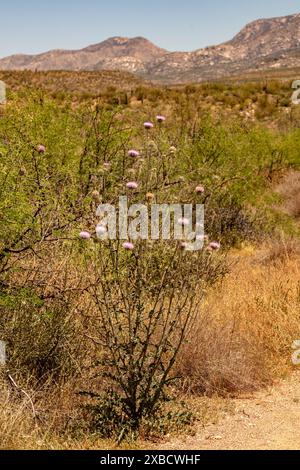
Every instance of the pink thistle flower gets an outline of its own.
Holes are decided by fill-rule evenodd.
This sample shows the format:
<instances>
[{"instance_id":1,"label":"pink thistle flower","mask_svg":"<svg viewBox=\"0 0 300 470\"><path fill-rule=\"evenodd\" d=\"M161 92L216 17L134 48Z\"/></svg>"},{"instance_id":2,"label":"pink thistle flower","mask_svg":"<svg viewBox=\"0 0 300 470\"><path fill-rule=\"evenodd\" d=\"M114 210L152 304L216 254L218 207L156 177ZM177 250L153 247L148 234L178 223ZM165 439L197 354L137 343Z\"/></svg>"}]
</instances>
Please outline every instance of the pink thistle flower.
<instances>
[{"instance_id":1,"label":"pink thistle flower","mask_svg":"<svg viewBox=\"0 0 300 470\"><path fill-rule=\"evenodd\" d=\"M205 192L205 188L201 185L200 185L196 187L195 190L197 194L203 194Z\"/></svg>"},{"instance_id":2,"label":"pink thistle flower","mask_svg":"<svg viewBox=\"0 0 300 470\"><path fill-rule=\"evenodd\" d=\"M160 123L164 122L166 119L166 117L162 115L157 115L156 118L157 122Z\"/></svg>"},{"instance_id":3,"label":"pink thistle flower","mask_svg":"<svg viewBox=\"0 0 300 470\"><path fill-rule=\"evenodd\" d=\"M149 130L153 128L154 126L152 122L145 122L144 125L145 129Z\"/></svg>"},{"instance_id":4,"label":"pink thistle flower","mask_svg":"<svg viewBox=\"0 0 300 470\"><path fill-rule=\"evenodd\" d=\"M46 148L45 146L40 144L41 145L38 145L36 149L38 153L43 154L46 152Z\"/></svg>"},{"instance_id":5,"label":"pink thistle flower","mask_svg":"<svg viewBox=\"0 0 300 470\"><path fill-rule=\"evenodd\" d=\"M87 231L82 231L79 233L79 237L84 240L87 240L91 238L91 234Z\"/></svg>"},{"instance_id":6,"label":"pink thistle flower","mask_svg":"<svg viewBox=\"0 0 300 470\"><path fill-rule=\"evenodd\" d=\"M130 189L137 189L138 187L138 183L134 181L130 181L132 182L128 182L126 185L127 188Z\"/></svg>"},{"instance_id":7,"label":"pink thistle flower","mask_svg":"<svg viewBox=\"0 0 300 470\"><path fill-rule=\"evenodd\" d=\"M122 245L124 249L131 251L135 248L134 247L133 243L129 242L124 242L126 243L122 243L124 244Z\"/></svg>"},{"instance_id":8,"label":"pink thistle flower","mask_svg":"<svg viewBox=\"0 0 300 470\"><path fill-rule=\"evenodd\" d=\"M136 150L132 149L128 151L128 155L131 157L135 158L139 157L139 152Z\"/></svg>"},{"instance_id":9,"label":"pink thistle flower","mask_svg":"<svg viewBox=\"0 0 300 470\"><path fill-rule=\"evenodd\" d=\"M220 249L221 247L220 243L216 242L211 242L209 245L209 249L214 250L212 251L216 251Z\"/></svg>"},{"instance_id":10,"label":"pink thistle flower","mask_svg":"<svg viewBox=\"0 0 300 470\"><path fill-rule=\"evenodd\" d=\"M184 218L179 218L178 221L179 224L184 226L188 226L190 221L188 220L190 219Z\"/></svg>"}]
</instances>

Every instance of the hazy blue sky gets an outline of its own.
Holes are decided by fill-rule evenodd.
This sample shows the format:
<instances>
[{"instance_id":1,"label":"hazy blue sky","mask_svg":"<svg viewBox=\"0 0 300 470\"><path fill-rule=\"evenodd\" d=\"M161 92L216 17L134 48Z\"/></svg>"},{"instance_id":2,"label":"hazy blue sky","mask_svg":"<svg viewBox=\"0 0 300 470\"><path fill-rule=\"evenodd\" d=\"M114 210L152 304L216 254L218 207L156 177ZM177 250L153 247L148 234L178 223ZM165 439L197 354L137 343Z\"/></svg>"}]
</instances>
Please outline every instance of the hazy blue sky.
<instances>
[{"instance_id":1,"label":"hazy blue sky","mask_svg":"<svg viewBox=\"0 0 300 470\"><path fill-rule=\"evenodd\" d=\"M132 0L6 0L0 0L0 57L15 53L36 53L55 48L77 49L103 40L111 36L144 36L160 46L170 50L191 50L225 41L229 39L235 34L248 22L257 18L279 16L300 12L300 0Z\"/></svg>"}]
</instances>

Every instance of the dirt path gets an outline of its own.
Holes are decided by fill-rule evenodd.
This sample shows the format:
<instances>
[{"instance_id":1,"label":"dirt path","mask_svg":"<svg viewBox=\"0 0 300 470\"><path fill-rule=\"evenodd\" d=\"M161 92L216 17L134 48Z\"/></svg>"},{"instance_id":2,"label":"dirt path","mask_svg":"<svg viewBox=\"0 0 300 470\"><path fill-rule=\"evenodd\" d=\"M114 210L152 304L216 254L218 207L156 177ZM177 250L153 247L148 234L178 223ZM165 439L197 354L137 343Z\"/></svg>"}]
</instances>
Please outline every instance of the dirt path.
<instances>
[{"instance_id":1,"label":"dirt path","mask_svg":"<svg viewBox=\"0 0 300 470\"><path fill-rule=\"evenodd\" d=\"M275 450L284 449L289 450L300 449L300 372L294 372L290 378L267 390L254 394L251 398L234 400L235 406L235 414L227 415L217 424L208 426L204 428L199 428L193 437L177 438L163 444L160 448L165 449L212 450L231 450L256 449Z\"/></svg>"}]
</instances>

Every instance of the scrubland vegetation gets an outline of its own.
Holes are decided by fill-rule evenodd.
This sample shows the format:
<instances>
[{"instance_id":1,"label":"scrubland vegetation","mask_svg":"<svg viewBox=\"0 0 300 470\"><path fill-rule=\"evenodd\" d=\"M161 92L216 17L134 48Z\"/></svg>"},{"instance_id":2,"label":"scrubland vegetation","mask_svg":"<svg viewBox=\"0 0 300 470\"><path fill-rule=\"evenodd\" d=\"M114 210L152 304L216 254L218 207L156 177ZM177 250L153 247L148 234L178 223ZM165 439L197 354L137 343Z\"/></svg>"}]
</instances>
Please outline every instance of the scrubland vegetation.
<instances>
[{"instance_id":1,"label":"scrubland vegetation","mask_svg":"<svg viewBox=\"0 0 300 470\"><path fill-rule=\"evenodd\" d=\"M99 74L7 72L0 76L8 85L8 102L0 110L0 309L0 339L7 343L7 365L1 369L0 438L1 448L107 448L120 444L133 447L171 432L186 431L198 420L214 419L219 409L219 400L257 389L275 381L291 369L291 344L299 335L299 243L300 186L299 173L300 115L297 107L290 104L291 82L285 81L205 84L178 88L161 88L140 82L126 75L123 82L117 73ZM99 219L95 212L100 202L117 204L119 195L127 195L131 203L205 203L205 231L207 238L203 249L196 252L186 250L184 241L104 241L97 239L96 230ZM142 124L151 120L155 126L147 131ZM165 122L156 123L156 115L165 115Z\"/></svg>"}]
</instances>

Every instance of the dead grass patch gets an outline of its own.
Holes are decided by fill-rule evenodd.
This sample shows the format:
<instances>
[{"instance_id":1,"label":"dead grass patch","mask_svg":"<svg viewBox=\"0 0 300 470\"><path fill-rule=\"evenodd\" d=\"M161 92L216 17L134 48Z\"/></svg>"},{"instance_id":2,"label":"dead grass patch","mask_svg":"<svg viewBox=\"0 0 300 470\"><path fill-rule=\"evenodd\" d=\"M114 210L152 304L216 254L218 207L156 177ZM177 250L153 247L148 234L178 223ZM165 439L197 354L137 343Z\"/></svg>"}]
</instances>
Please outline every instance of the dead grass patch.
<instances>
[{"instance_id":1,"label":"dead grass patch","mask_svg":"<svg viewBox=\"0 0 300 470\"><path fill-rule=\"evenodd\" d=\"M241 257L234 269L219 286L212 289L209 293L193 333L181 354L177 371L183 375L183 389L191 392L210 395L214 393L231 394L255 390L272 382L287 372L291 367L291 344L300 334L299 284L300 280L299 256L285 251L280 263L261 263L261 258L274 258L274 246L249 256Z\"/></svg>"}]
</instances>

